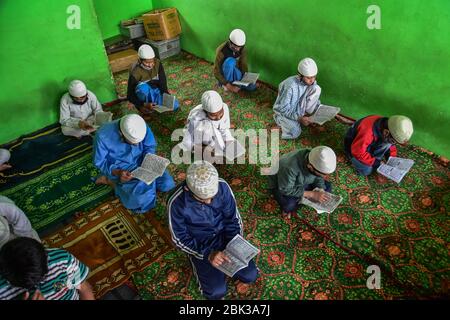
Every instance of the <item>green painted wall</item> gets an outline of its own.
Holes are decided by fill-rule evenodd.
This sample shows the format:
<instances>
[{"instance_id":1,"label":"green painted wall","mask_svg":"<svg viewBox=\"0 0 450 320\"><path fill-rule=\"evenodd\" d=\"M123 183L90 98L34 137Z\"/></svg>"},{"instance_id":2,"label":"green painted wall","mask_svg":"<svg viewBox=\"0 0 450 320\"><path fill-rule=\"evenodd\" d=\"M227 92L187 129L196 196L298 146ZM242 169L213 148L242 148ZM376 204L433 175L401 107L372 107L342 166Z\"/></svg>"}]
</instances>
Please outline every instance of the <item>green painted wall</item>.
<instances>
[{"instance_id":1,"label":"green painted wall","mask_svg":"<svg viewBox=\"0 0 450 320\"><path fill-rule=\"evenodd\" d=\"M32 132L57 121L59 117L59 99L66 90L69 82L75 78L85 81L89 89L95 93L102 103L116 99L114 86L96 17L91 0L41 0L37 1L19 0L1 0L0 5L0 75L0 109L1 119L0 144L14 139L23 134ZM66 20L70 15L66 13L68 5L77 4L81 10L80 21L81 30L71 30L67 29Z\"/></svg>"},{"instance_id":2,"label":"green painted wall","mask_svg":"<svg viewBox=\"0 0 450 320\"><path fill-rule=\"evenodd\" d=\"M450 40L450 0L421 1L361 0L334 1L330 0L233 0L221 1L199 0L153 0L154 8L177 7L183 29L182 48L213 62L215 47L227 38L230 31L238 27L246 31L249 54L249 65L252 71L260 72L262 80L277 86L285 78L296 73L296 69L299 59L306 56L313 57L319 64L319 83L322 87L322 102L340 106L344 114L356 118L371 114L391 115L404 113L413 119L415 130L412 142L450 158L450 145L448 139L450 96ZM367 9L372 3L381 7L381 30L370 30L366 27Z\"/></svg>"},{"instance_id":3,"label":"green painted wall","mask_svg":"<svg viewBox=\"0 0 450 320\"><path fill-rule=\"evenodd\" d=\"M106 39L120 34L119 24L121 20L130 19L152 10L152 0L93 0L103 38Z\"/></svg>"}]
</instances>

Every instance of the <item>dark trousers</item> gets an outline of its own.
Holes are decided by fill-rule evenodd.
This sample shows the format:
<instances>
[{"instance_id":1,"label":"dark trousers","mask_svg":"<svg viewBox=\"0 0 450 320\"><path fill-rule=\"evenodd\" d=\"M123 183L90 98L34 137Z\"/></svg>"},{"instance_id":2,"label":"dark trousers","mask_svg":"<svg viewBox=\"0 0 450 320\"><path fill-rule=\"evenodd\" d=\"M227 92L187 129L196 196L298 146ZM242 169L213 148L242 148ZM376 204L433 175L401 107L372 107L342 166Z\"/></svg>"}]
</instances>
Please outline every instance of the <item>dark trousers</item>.
<instances>
[{"instance_id":1,"label":"dark trousers","mask_svg":"<svg viewBox=\"0 0 450 320\"><path fill-rule=\"evenodd\" d=\"M213 266L208 260L200 260L194 257L189 256L193 269L194 274L199 282L202 294L208 299L214 300L223 298L226 295L227 291L226 275L221 271ZM258 270L253 260L251 260L248 265L248 266L238 271L233 277L245 283L251 283L257 280L258 274Z\"/></svg>"},{"instance_id":2,"label":"dark trousers","mask_svg":"<svg viewBox=\"0 0 450 320\"><path fill-rule=\"evenodd\" d=\"M379 166L382 159L389 153L391 145L389 144L381 144L376 148L370 148L372 149L370 153L376 159L375 163L371 166L363 163L354 157L351 152L351 146L354 140L350 137L345 137L344 142L344 151L346 156L352 164L355 169L359 175L367 176L373 173Z\"/></svg>"}]
</instances>

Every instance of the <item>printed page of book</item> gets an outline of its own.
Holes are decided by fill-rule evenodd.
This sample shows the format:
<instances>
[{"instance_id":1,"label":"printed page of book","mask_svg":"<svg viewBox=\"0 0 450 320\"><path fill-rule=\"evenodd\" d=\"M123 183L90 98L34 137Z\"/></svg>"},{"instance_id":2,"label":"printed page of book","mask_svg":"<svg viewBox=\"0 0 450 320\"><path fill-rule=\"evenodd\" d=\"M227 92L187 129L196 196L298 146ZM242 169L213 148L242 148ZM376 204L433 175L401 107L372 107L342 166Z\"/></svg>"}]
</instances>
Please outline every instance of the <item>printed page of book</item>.
<instances>
[{"instance_id":1,"label":"printed page of book","mask_svg":"<svg viewBox=\"0 0 450 320\"><path fill-rule=\"evenodd\" d=\"M164 106L156 105L154 108L154 110L158 112L158 113L162 113L166 112L173 111L173 108L171 108Z\"/></svg>"},{"instance_id":2,"label":"printed page of book","mask_svg":"<svg viewBox=\"0 0 450 320\"><path fill-rule=\"evenodd\" d=\"M340 108L321 104L317 110L313 115L311 119L311 121L320 125L322 125L326 122L332 119L340 112Z\"/></svg>"},{"instance_id":3,"label":"printed page of book","mask_svg":"<svg viewBox=\"0 0 450 320\"><path fill-rule=\"evenodd\" d=\"M240 81L234 81L233 84L238 85L248 86L248 85L256 83L259 77L259 73L256 73L246 72L243 77Z\"/></svg>"},{"instance_id":4,"label":"printed page of book","mask_svg":"<svg viewBox=\"0 0 450 320\"><path fill-rule=\"evenodd\" d=\"M244 75L243 79L241 79L242 82L251 83L256 83L259 77L259 73L256 73L246 72Z\"/></svg>"},{"instance_id":5,"label":"printed page of book","mask_svg":"<svg viewBox=\"0 0 450 320\"><path fill-rule=\"evenodd\" d=\"M163 100L162 105L156 105L154 109L159 113L161 113L171 111L175 110L174 109L174 105L176 97L172 95L165 93L163 95Z\"/></svg>"},{"instance_id":6,"label":"printed page of book","mask_svg":"<svg viewBox=\"0 0 450 320\"><path fill-rule=\"evenodd\" d=\"M99 127L104 124L112 121L112 116L114 115L110 112L97 112L95 115L95 121L93 126L98 128Z\"/></svg>"},{"instance_id":7,"label":"printed page of book","mask_svg":"<svg viewBox=\"0 0 450 320\"><path fill-rule=\"evenodd\" d=\"M389 157L387 164L382 164L378 167L377 172L390 179L396 182L396 183L400 183L404 177L409 171L413 165L414 161L410 159L401 158L395 157Z\"/></svg>"},{"instance_id":8,"label":"printed page of book","mask_svg":"<svg viewBox=\"0 0 450 320\"><path fill-rule=\"evenodd\" d=\"M414 164L414 160L410 159L401 158L397 157L389 157L388 161L386 164L392 167L394 167L400 170L406 171L408 172Z\"/></svg>"},{"instance_id":9,"label":"printed page of book","mask_svg":"<svg viewBox=\"0 0 450 320\"><path fill-rule=\"evenodd\" d=\"M133 177L138 179L144 182L148 185L150 185L154 180L160 176L161 175L156 174L155 172L149 171L140 167L131 172L131 174Z\"/></svg>"},{"instance_id":10,"label":"printed page of book","mask_svg":"<svg viewBox=\"0 0 450 320\"><path fill-rule=\"evenodd\" d=\"M150 184L157 178L163 175L166 168L170 163L170 160L153 154L146 154L141 166L132 172L132 176L145 182L148 184Z\"/></svg>"},{"instance_id":11,"label":"printed page of book","mask_svg":"<svg viewBox=\"0 0 450 320\"><path fill-rule=\"evenodd\" d=\"M223 272L227 275L231 277L237 272L242 269L248 266L249 261L261 251L246 240L238 233L227 245L226 250L225 248L224 253L230 258L231 262L225 262L217 268Z\"/></svg>"},{"instance_id":12,"label":"printed page of book","mask_svg":"<svg viewBox=\"0 0 450 320\"><path fill-rule=\"evenodd\" d=\"M231 262L224 261L219 267L218 265L217 269L218 269L227 275L227 276L232 277L240 270L246 267L248 265L246 264L235 257L227 253L227 255L231 261Z\"/></svg>"},{"instance_id":13,"label":"printed page of book","mask_svg":"<svg viewBox=\"0 0 450 320\"><path fill-rule=\"evenodd\" d=\"M240 260L246 264L244 265L248 265L249 261L258 254L260 250L254 246L239 234L237 234L227 245L225 252L226 252Z\"/></svg>"},{"instance_id":14,"label":"printed page of book","mask_svg":"<svg viewBox=\"0 0 450 320\"><path fill-rule=\"evenodd\" d=\"M158 173L161 175L163 174L166 167L170 164L170 160L164 158L157 155L148 153L142 162L141 167L144 169Z\"/></svg>"},{"instance_id":15,"label":"printed page of book","mask_svg":"<svg viewBox=\"0 0 450 320\"><path fill-rule=\"evenodd\" d=\"M390 179L396 182L396 183L400 183L404 176L406 175L407 171L396 168L386 164L382 164L378 167L377 172Z\"/></svg>"},{"instance_id":16,"label":"printed page of book","mask_svg":"<svg viewBox=\"0 0 450 320\"><path fill-rule=\"evenodd\" d=\"M325 191L321 191L331 196L329 200L321 203L319 202L314 201L305 197L304 196L300 202L300 203L308 206L311 207L317 211L317 213L332 213L339 205L342 201L343 200L341 196L337 195ZM313 190L316 191L320 191L317 188Z\"/></svg>"}]
</instances>

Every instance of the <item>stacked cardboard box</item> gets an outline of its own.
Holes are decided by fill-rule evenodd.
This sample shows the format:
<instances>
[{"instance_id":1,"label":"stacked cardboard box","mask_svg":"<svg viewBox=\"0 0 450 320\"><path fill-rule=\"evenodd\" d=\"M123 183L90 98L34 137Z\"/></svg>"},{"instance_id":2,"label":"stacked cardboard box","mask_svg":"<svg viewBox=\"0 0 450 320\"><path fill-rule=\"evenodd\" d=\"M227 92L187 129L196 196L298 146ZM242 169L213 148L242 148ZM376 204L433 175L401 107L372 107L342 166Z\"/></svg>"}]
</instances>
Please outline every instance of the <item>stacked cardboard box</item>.
<instances>
[{"instance_id":1,"label":"stacked cardboard box","mask_svg":"<svg viewBox=\"0 0 450 320\"><path fill-rule=\"evenodd\" d=\"M178 18L178 14L176 8L169 8L165 9L161 9L153 10L143 15L142 18L144 26L147 36L150 40L156 41L167 40L172 39L181 34L181 26Z\"/></svg>"},{"instance_id":2,"label":"stacked cardboard box","mask_svg":"<svg viewBox=\"0 0 450 320\"><path fill-rule=\"evenodd\" d=\"M139 18L121 21L121 32L129 42L126 43L127 49L122 51L125 47L122 43L117 40L107 48L109 62L113 73L129 69L131 65L138 60L138 56L137 51L130 48L131 41L136 50L142 44L150 44L155 51L157 57L162 60L171 56L178 54L180 51L180 42L181 26L178 18L178 14L176 8L161 9L153 10L143 15Z\"/></svg>"},{"instance_id":3,"label":"stacked cardboard box","mask_svg":"<svg viewBox=\"0 0 450 320\"><path fill-rule=\"evenodd\" d=\"M147 39L143 38L137 39L143 44L145 43L151 45L159 59L163 60L171 56L179 54L181 49L180 46L180 42L181 26L178 18L178 14L176 8L168 8L166 9L161 9L153 10L143 15L142 19L146 33Z\"/></svg>"}]
</instances>

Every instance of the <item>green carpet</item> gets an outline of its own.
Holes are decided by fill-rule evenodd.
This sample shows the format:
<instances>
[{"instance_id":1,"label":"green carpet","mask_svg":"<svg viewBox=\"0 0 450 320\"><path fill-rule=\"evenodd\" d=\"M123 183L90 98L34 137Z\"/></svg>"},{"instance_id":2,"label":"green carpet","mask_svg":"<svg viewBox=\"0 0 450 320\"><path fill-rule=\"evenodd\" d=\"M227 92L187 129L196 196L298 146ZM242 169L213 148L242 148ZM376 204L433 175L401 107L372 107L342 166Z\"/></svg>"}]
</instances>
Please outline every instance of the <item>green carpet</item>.
<instances>
[{"instance_id":1,"label":"green carpet","mask_svg":"<svg viewBox=\"0 0 450 320\"><path fill-rule=\"evenodd\" d=\"M85 154L79 158L63 164L36 177L9 189L2 191L1 194L10 198L26 213L34 228L39 232L60 222L65 218L70 216L77 212L87 210L94 207L112 196L112 189L106 186L97 186L90 179L98 174L98 170L93 166L91 154Z\"/></svg>"},{"instance_id":2,"label":"green carpet","mask_svg":"<svg viewBox=\"0 0 450 320\"><path fill-rule=\"evenodd\" d=\"M281 155L295 149L323 145L331 146L338 154L338 169L331 179L335 192L343 196L343 204L332 214L317 214L310 209L303 209L298 212L299 217L287 222L280 217L280 211L272 197L266 192L267 180L260 173L258 165L230 165L219 168L220 175L231 184L243 219L246 237L262 250L256 261L262 275L255 285L239 293L230 279L228 299L391 299L448 297L450 273L449 244L450 174L447 161L415 146L399 148L399 156L414 159L415 165L399 186L392 182L373 175L369 178L357 176L344 157L342 142L348 125L333 120L322 127L305 130L299 140L280 142ZM260 86L256 92L237 95L217 89L211 64L186 53L164 61L169 88L180 100L181 110L173 114L154 114L148 121L157 139L159 154L169 157L171 149L176 143L170 140L170 133L177 128L182 128L190 110L200 103L201 94L208 89L217 90L230 107L231 121L238 129L264 129L273 125L272 105L277 92L265 86ZM202 299L186 255L174 249L143 271L134 275L134 282L144 299ZM381 290L368 290L365 284L369 274L365 272L369 265L378 265L381 270ZM118 94L125 97L128 73L124 72L115 76ZM170 165L169 169L178 183L185 178L186 165ZM167 227L164 197L160 195L156 213ZM125 103L114 109L117 114L134 113L135 109ZM341 106L344 115L346 106Z\"/></svg>"},{"instance_id":3,"label":"green carpet","mask_svg":"<svg viewBox=\"0 0 450 320\"><path fill-rule=\"evenodd\" d=\"M15 186L38 176L71 160L76 159L84 155L92 152L92 137L84 137L81 139L77 139L65 136L62 133L58 122L35 132L22 136L14 141L0 146L2 148L8 149L12 155L9 162L13 167L0 173L0 190L10 189Z\"/></svg>"}]
</instances>

